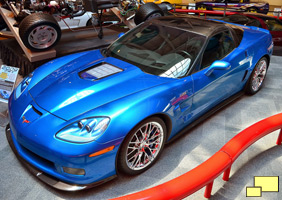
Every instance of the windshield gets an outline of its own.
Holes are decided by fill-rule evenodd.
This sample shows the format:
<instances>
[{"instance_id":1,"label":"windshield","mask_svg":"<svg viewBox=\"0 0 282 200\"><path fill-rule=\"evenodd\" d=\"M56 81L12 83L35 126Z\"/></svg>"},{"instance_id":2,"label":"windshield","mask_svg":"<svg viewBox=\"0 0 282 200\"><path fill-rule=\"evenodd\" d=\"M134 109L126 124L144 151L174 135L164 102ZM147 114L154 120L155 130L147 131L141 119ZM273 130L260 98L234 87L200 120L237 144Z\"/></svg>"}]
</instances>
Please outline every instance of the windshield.
<instances>
[{"instance_id":1,"label":"windshield","mask_svg":"<svg viewBox=\"0 0 282 200\"><path fill-rule=\"evenodd\" d=\"M107 56L115 57L135 65L145 72L155 75L174 78L177 78L185 76L188 70L192 65L195 59L199 53L207 37L175 27L164 26L159 24L146 23L132 30L112 44L107 51Z\"/></svg>"}]
</instances>

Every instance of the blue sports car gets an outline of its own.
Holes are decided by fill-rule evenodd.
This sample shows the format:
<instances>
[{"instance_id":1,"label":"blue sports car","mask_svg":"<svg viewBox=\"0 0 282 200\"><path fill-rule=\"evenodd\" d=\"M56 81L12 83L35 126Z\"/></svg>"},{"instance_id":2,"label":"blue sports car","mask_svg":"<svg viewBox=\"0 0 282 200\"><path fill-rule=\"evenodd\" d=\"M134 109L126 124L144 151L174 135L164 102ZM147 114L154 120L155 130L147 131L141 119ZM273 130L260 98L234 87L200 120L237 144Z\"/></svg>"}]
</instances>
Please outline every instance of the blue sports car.
<instances>
[{"instance_id":1,"label":"blue sports car","mask_svg":"<svg viewBox=\"0 0 282 200\"><path fill-rule=\"evenodd\" d=\"M9 98L9 111L10 123L6 129L7 138L16 155L38 178L58 189L65 190L79 190L95 186L111 179L120 173L131 175L142 173L153 165L159 157L166 143L176 136L190 128L210 114L243 92L254 94L260 90L263 85L273 48L272 38L269 31L259 28L238 26L221 22L204 20L200 18L167 16L146 22L131 30L106 49L89 51L66 56L49 62L38 68L21 82Z\"/></svg>"}]
</instances>

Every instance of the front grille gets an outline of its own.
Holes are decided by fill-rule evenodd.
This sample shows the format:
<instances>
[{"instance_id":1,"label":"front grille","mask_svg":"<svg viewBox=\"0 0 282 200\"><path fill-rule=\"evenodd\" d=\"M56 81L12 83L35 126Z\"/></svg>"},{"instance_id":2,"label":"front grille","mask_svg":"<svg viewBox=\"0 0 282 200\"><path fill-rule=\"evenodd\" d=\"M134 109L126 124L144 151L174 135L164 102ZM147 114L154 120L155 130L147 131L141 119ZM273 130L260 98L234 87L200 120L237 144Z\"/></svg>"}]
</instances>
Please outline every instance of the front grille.
<instances>
[{"instance_id":1,"label":"front grille","mask_svg":"<svg viewBox=\"0 0 282 200\"><path fill-rule=\"evenodd\" d=\"M35 160L39 161L41 164L49 168L55 169L55 167L54 163L38 155L26 148L20 144L19 144L21 148L27 155Z\"/></svg>"}]
</instances>

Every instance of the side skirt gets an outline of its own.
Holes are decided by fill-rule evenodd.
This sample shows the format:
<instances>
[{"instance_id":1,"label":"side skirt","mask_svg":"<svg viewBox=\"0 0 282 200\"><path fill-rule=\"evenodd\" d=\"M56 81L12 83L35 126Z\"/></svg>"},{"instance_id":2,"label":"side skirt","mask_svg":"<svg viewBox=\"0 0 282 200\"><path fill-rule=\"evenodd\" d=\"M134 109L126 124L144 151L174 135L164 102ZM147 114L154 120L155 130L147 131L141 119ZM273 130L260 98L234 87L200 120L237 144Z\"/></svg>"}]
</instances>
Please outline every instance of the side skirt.
<instances>
[{"instance_id":1,"label":"side skirt","mask_svg":"<svg viewBox=\"0 0 282 200\"><path fill-rule=\"evenodd\" d=\"M174 137L170 139L167 143L168 144L174 141L184 134L186 133L195 127L199 124L204 121L212 115L219 111L223 108L237 99L244 95L244 90L235 94L217 105L195 120L190 124L186 127L177 133Z\"/></svg>"}]
</instances>

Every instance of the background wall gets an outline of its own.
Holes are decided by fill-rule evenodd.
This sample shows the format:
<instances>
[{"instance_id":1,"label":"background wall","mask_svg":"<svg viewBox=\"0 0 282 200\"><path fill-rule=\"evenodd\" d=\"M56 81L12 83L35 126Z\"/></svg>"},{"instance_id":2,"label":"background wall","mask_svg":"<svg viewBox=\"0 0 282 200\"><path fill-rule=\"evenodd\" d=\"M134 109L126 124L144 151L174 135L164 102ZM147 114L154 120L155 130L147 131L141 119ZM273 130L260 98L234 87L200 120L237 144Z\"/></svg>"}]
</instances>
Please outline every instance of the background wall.
<instances>
[{"instance_id":1,"label":"background wall","mask_svg":"<svg viewBox=\"0 0 282 200\"><path fill-rule=\"evenodd\" d=\"M282 0L267 0L269 1L265 1L267 2L271 5L280 5L281 8L282 4Z\"/></svg>"}]
</instances>

